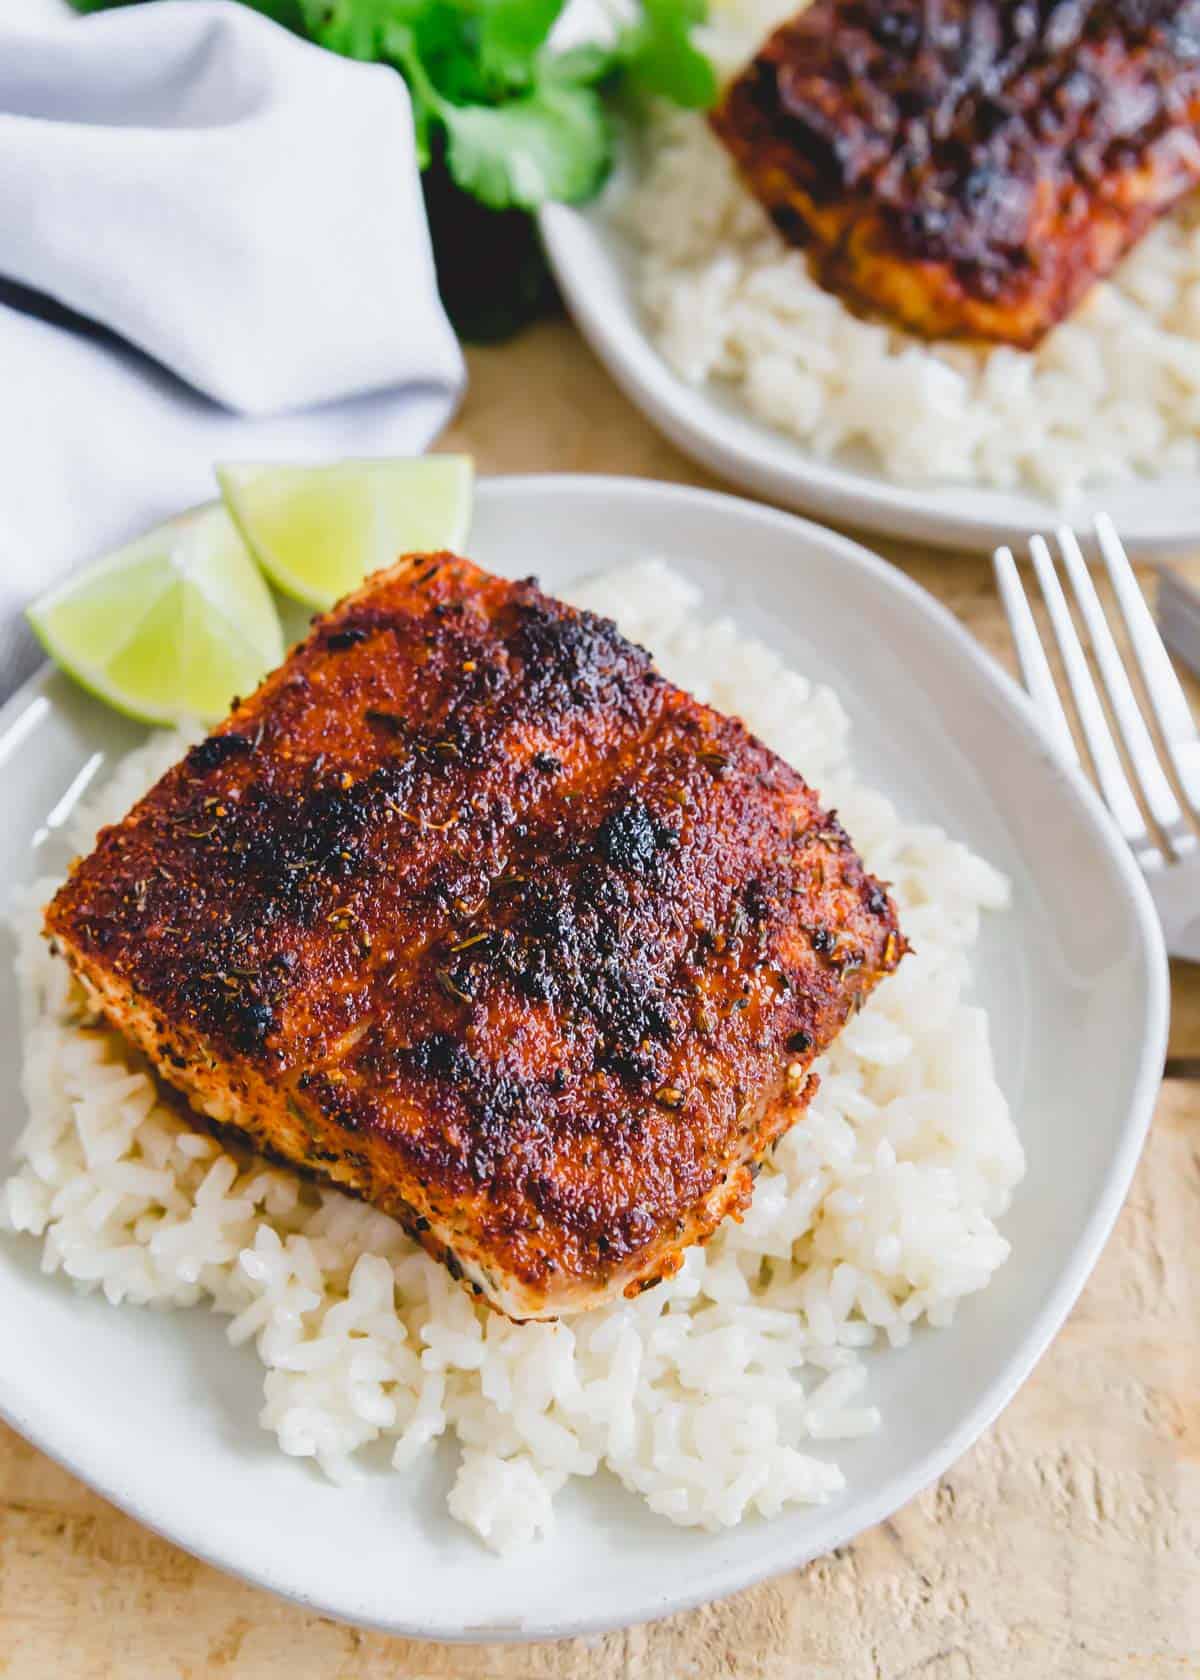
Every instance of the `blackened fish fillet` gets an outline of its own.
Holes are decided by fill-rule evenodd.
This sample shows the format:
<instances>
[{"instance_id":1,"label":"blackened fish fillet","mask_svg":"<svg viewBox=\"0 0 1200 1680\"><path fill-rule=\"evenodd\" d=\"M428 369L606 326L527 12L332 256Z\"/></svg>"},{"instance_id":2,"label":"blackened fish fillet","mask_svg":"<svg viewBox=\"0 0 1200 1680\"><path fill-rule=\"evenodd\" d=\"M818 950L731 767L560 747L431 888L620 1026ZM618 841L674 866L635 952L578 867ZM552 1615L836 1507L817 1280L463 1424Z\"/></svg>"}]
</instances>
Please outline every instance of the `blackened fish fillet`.
<instances>
[{"instance_id":1,"label":"blackened fish fillet","mask_svg":"<svg viewBox=\"0 0 1200 1680\"><path fill-rule=\"evenodd\" d=\"M892 904L801 778L743 728L673 686L609 623L444 553L410 559L377 576L325 617L278 671L101 839L48 907L47 928L107 1016L195 1108L283 1160L314 1171L397 1216L454 1273L514 1318L550 1316L648 1287L749 1199L755 1160L797 1118L813 1088L807 1067L905 950Z\"/></svg>"},{"instance_id":2,"label":"blackened fish fillet","mask_svg":"<svg viewBox=\"0 0 1200 1680\"><path fill-rule=\"evenodd\" d=\"M812 270L822 286L929 339L969 337L1032 347L1155 222L1200 180L1200 0L818 0L775 32L728 90L712 122L750 187L788 239L809 249Z\"/></svg>"}]
</instances>

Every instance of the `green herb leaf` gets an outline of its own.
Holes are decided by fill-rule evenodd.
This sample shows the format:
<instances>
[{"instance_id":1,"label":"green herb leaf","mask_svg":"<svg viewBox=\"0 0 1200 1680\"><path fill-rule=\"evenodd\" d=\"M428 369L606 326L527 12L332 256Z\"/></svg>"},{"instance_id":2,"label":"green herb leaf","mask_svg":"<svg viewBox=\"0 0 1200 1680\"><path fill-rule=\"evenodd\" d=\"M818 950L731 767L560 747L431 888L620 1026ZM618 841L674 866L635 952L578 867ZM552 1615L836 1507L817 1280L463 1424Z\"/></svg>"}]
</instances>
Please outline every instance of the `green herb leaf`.
<instances>
[{"instance_id":1,"label":"green herb leaf","mask_svg":"<svg viewBox=\"0 0 1200 1680\"><path fill-rule=\"evenodd\" d=\"M306 31L312 40L324 47L345 56L371 62L377 57L381 30L394 8L391 0L298 0Z\"/></svg>"},{"instance_id":2,"label":"green herb leaf","mask_svg":"<svg viewBox=\"0 0 1200 1680\"><path fill-rule=\"evenodd\" d=\"M255 10L296 33L305 33L305 23L300 0L243 0L243 3L250 4Z\"/></svg>"},{"instance_id":3,"label":"green herb leaf","mask_svg":"<svg viewBox=\"0 0 1200 1680\"><path fill-rule=\"evenodd\" d=\"M536 209L549 199L575 203L596 193L609 168L611 147L609 127L599 97L590 87L539 85L531 94L495 107L442 105L439 114L446 132L448 170L459 185L492 209Z\"/></svg>"},{"instance_id":4,"label":"green herb leaf","mask_svg":"<svg viewBox=\"0 0 1200 1680\"><path fill-rule=\"evenodd\" d=\"M471 8L477 24L477 49L480 72L504 92L527 89L535 79L538 55L561 11L563 0L476 0Z\"/></svg>"},{"instance_id":5,"label":"green herb leaf","mask_svg":"<svg viewBox=\"0 0 1200 1680\"><path fill-rule=\"evenodd\" d=\"M643 0L643 18L628 31L624 43L624 58L630 80L647 93L664 97L685 108L705 109L715 103L718 90L715 72L709 60L693 44L690 31L706 17L705 0Z\"/></svg>"},{"instance_id":6,"label":"green herb leaf","mask_svg":"<svg viewBox=\"0 0 1200 1680\"><path fill-rule=\"evenodd\" d=\"M560 85L595 86L609 77L622 63L620 43L606 44L587 42L558 53L543 55L539 67L539 78L543 83L552 82Z\"/></svg>"},{"instance_id":7,"label":"green herb leaf","mask_svg":"<svg viewBox=\"0 0 1200 1680\"><path fill-rule=\"evenodd\" d=\"M408 34L429 80L440 95L460 104L489 103L506 92L484 73L478 50L478 21L470 6L457 0L411 0L408 12L398 19ZM384 30L384 57L390 58L387 48L390 31Z\"/></svg>"}]
</instances>

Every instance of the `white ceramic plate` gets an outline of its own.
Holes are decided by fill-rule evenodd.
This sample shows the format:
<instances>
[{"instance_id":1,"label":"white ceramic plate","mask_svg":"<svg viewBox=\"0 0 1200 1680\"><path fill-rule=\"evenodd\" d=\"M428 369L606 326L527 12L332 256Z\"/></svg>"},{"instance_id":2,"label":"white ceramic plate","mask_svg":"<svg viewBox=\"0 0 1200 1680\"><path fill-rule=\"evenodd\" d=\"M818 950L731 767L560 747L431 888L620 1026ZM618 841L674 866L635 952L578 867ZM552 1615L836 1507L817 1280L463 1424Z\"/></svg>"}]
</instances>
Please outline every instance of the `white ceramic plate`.
<instances>
[{"instance_id":1,"label":"white ceramic plate","mask_svg":"<svg viewBox=\"0 0 1200 1680\"><path fill-rule=\"evenodd\" d=\"M689 456L742 489L790 507L892 536L949 547L990 550L1000 543L1020 544L1032 533L1052 529L1066 517L1081 534L1090 531L1095 512L1110 512L1131 550L1148 554L1200 543L1200 478L1182 475L1095 488L1072 499L1068 510L1031 492L1005 491L968 485L910 486L892 482L864 462L823 460L781 432L753 418L735 397L712 384L692 387L672 370L649 336L633 297L634 253L629 240L614 224L604 200L581 210L554 204L541 212L540 225L549 260L573 318L616 382L661 432Z\"/></svg>"},{"instance_id":2,"label":"white ceramic plate","mask_svg":"<svg viewBox=\"0 0 1200 1680\"><path fill-rule=\"evenodd\" d=\"M1166 1039L1165 963L1157 923L1141 879L1084 783L1050 763L1021 697L939 605L861 548L783 513L682 488L605 478L498 479L481 484L471 554L510 576L536 569L546 587L652 552L701 583L709 611L730 613L806 672L835 685L853 717L856 764L906 810L945 825L1013 877L1013 912L990 919L979 951L976 992L991 1012L998 1068L1028 1151L1029 1173L1003 1226L1016 1252L990 1289L967 1303L952 1331L920 1333L906 1350L870 1357L872 1400L884 1407L885 1427L874 1437L838 1445L849 1486L834 1502L713 1536L674 1528L602 1476L564 1496L555 1539L513 1561L498 1561L444 1513L453 1454L411 1478L380 1473L340 1490L279 1451L256 1423L262 1374L253 1353L228 1346L221 1322L197 1310L169 1315L111 1307L39 1272L37 1243L0 1236L0 1411L24 1434L133 1515L203 1558L326 1613L417 1637L476 1640L562 1636L651 1618L729 1592L843 1543L905 1502L965 1450L1016 1390L1076 1299L1125 1194L1152 1108ZM4 882L20 882L62 861L61 822L88 782L142 733L46 670L0 713L5 812L0 848ZM0 1042L8 1075L0 1102L0 1152L6 1153L24 1118L17 1088L16 995L6 956L0 967Z\"/></svg>"}]
</instances>

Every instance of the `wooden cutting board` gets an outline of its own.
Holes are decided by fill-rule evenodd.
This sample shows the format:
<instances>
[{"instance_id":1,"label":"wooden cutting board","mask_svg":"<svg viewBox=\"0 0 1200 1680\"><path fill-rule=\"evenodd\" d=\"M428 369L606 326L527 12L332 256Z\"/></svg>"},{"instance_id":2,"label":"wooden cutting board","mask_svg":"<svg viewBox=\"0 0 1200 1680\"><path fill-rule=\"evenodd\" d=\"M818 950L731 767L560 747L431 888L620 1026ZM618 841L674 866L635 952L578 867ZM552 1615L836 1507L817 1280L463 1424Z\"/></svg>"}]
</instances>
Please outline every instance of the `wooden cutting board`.
<instances>
[{"instance_id":1,"label":"wooden cutting board","mask_svg":"<svg viewBox=\"0 0 1200 1680\"><path fill-rule=\"evenodd\" d=\"M235 1583L142 1529L0 1426L0 1675L10 1680L197 1680L212 1675L251 1680L821 1680L1097 1680L1200 1675L1200 1139L1200 1080L1167 1080L1135 1187L1101 1263L1064 1331L999 1424L935 1487L841 1553L731 1599L674 1619L600 1639L515 1648L430 1646L356 1632ZM474 453L481 471L606 471L715 485L658 437L619 394L566 322L551 322L509 346L472 353L470 397L443 444ZM943 600L996 656L1011 664L1003 620L984 558L915 550L865 539ZM1175 965L1171 1055L1200 1060L1200 967Z\"/></svg>"}]
</instances>

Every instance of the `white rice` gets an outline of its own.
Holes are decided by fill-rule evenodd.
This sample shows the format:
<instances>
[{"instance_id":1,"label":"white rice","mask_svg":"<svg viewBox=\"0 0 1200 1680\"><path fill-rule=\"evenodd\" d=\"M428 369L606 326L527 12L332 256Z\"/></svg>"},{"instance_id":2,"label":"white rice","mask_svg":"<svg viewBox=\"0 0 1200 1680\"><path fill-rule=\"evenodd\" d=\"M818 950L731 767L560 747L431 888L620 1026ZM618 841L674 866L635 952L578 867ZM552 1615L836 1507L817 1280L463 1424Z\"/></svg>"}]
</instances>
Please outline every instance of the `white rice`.
<instances>
[{"instance_id":1,"label":"white rice","mask_svg":"<svg viewBox=\"0 0 1200 1680\"><path fill-rule=\"evenodd\" d=\"M1062 501L1086 484L1200 471L1200 198L1194 196L1146 235L1117 271L1034 351L933 344L856 316L812 280L803 254L788 246L736 176L726 153L700 114L663 109L652 116L642 166L614 199L613 213L638 246L636 295L666 361L690 384L714 380L758 418L826 459L853 451L864 463L901 482L955 482L1035 490ZM795 10L794 0L739 0L718 8L708 45L723 71L740 69L775 20Z\"/></svg>"},{"instance_id":2,"label":"white rice","mask_svg":"<svg viewBox=\"0 0 1200 1680\"><path fill-rule=\"evenodd\" d=\"M18 965L26 1014L24 1085L30 1117L13 1176L0 1187L0 1225L42 1238L43 1265L118 1303L211 1307L228 1316L230 1341L254 1346L265 1369L261 1420L286 1454L314 1459L334 1481L353 1475L355 1451L383 1436L402 1474L450 1433L463 1449L449 1511L499 1551L526 1544L552 1528L554 1496L567 1480L606 1468L672 1522L712 1528L826 1498L844 1484L835 1462L809 1448L878 1428L865 1353L878 1343L905 1344L917 1324L950 1325L959 1299L984 1287L1009 1250L995 1226L1023 1172L1022 1150L993 1074L986 1017L964 1001L981 911L1004 906L1004 879L938 830L901 819L885 798L855 784L846 759L848 723L834 695L810 684L727 622L703 623L692 587L653 562L595 580L578 595L655 650L666 673L746 722L824 790L874 870L892 883L914 951L822 1059L820 1094L764 1167L744 1223L727 1225L706 1250L692 1249L679 1276L637 1300L552 1325L516 1326L482 1309L384 1215L189 1132L160 1102L143 1063L118 1037L86 1017L79 991L39 935L39 909L56 883L40 882L23 911ZM159 737L124 764L72 838L81 849L182 751L179 736Z\"/></svg>"}]
</instances>

